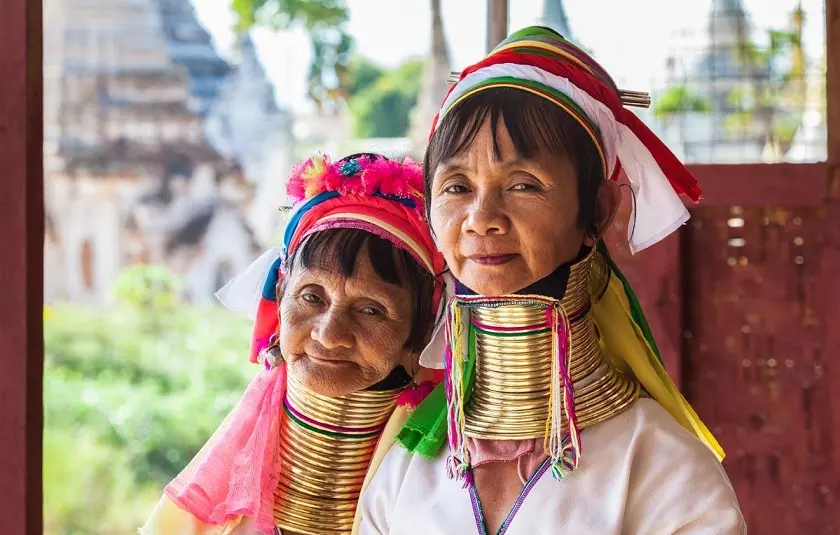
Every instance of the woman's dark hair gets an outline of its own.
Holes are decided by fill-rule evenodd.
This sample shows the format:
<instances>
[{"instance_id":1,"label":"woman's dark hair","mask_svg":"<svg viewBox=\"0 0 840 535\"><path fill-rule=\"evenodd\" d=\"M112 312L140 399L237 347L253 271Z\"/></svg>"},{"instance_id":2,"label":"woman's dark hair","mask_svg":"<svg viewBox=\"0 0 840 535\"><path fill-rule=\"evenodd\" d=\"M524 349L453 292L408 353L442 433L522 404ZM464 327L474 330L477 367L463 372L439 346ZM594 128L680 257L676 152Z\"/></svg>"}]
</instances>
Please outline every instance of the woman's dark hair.
<instances>
[{"instance_id":1,"label":"woman's dark hair","mask_svg":"<svg viewBox=\"0 0 840 535\"><path fill-rule=\"evenodd\" d=\"M420 352L425 346L435 318L435 313L432 308L432 299L435 281L433 276L415 260L411 254L388 241L367 231L356 229L330 229L312 234L288 257L286 265L290 275L296 267L336 270L344 277L353 277L361 253L365 251L376 275L385 282L402 286L410 290L413 296L412 323L410 332L404 348ZM279 295L283 290L281 280L277 290Z\"/></svg>"},{"instance_id":2,"label":"woman's dark hair","mask_svg":"<svg viewBox=\"0 0 840 535\"><path fill-rule=\"evenodd\" d=\"M532 158L543 152L568 155L578 175L579 209L579 223L589 236L597 236L597 193L605 179L600 156L596 146L584 129L564 110L548 100L518 89L508 88L492 88L474 94L452 108L444 118L430 141L424 160L425 199L431 199L431 187L436 168L442 163L467 151L488 117L492 128L494 154L497 159L502 158L498 138L499 120L503 121L518 155L523 158ZM427 215L431 203L427 203Z\"/></svg>"}]
</instances>

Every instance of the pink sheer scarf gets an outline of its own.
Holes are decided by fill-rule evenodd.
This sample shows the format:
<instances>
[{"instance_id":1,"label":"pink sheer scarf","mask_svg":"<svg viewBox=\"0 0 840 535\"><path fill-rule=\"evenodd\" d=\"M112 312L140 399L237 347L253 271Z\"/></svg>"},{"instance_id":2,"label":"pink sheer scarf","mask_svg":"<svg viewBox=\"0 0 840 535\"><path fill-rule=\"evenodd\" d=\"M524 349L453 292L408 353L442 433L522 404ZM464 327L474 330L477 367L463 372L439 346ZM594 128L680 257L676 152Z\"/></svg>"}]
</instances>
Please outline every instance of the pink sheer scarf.
<instances>
[{"instance_id":1,"label":"pink sheer scarf","mask_svg":"<svg viewBox=\"0 0 840 535\"><path fill-rule=\"evenodd\" d=\"M249 385L239 403L189 465L165 489L165 494L179 506L204 522L210 524L222 524L233 518L244 516L255 518L255 527L259 532L269 534L274 530L273 507L276 476L280 469L279 448L279 430L283 413L282 405L286 387L286 367L282 366L259 372Z\"/></svg>"}]
</instances>

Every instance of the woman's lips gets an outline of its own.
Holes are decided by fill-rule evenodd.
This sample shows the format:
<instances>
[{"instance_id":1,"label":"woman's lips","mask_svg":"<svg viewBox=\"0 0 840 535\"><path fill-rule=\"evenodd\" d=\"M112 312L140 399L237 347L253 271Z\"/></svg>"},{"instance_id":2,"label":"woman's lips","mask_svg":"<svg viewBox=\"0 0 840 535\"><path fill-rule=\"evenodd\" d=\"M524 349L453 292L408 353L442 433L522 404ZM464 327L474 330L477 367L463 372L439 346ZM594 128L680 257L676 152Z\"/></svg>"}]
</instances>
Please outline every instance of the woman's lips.
<instances>
[{"instance_id":1,"label":"woman's lips","mask_svg":"<svg viewBox=\"0 0 840 535\"><path fill-rule=\"evenodd\" d=\"M322 355L317 355L310 353L306 353L306 356L310 358L313 361L320 365L335 367L344 366L349 361L342 359L338 359L326 357Z\"/></svg>"},{"instance_id":2,"label":"woman's lips","mask_svg":"<svg viewBox=\"0 0 840 535\"><path fill-rule=\"evenodd\" d=\"M504 264L512 260L517 255L513 254L507 254L503 255L476 255L468 257L471 261L483 266L495 266Z\"/></svg>"}]
</instances>

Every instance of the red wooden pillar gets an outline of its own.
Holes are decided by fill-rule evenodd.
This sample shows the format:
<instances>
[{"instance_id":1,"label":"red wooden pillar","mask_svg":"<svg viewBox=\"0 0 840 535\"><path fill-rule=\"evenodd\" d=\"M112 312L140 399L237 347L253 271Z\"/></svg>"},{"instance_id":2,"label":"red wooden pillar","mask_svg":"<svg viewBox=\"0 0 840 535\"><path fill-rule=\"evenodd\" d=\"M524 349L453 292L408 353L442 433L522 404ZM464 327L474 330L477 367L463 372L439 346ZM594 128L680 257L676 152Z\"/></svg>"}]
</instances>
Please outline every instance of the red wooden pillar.
<instances>
[{"instance_id":1,"label":"red wooden pillar","mask_svg":"<svg viewBox=\"0 0 840 535\"><path fill-rule=\"evenodd\" d=\"M0 497L0 534L42 535L42 391L43 357L42 313L43 229L44 225L42 161L42 60L41 3L37 0L1 0L0 5L3 15L0 20L0 70L3 74L0 84L0 200Z\"/></svg>"},{"instance_id":2,"label":"red wooden pillar","mask_svg":"<svg viewBox=\"0 0 840 535\"><path fill-rule=\"evenodd\" d=\"M840 0L826 0L826 72L827 122L827 148L828 162L831 169L833 182L840 182ZM840 191L835 190L835 199L840 199Z\"/></svg>"},{"instance_id":3,"label":"red wooden pillar","mask_svg":"<svg viewBox=\"0 0 840 535\"><path fill-rule=\"evenodd\" d=\"M830 203L840 203L840 0L826 0L826 58L827 158L829 178L828 198ZM832 439L833 444L835 465L840 467L840 393L840 366L840 329L829 329L827 336L826 353L830 358L828 371L830 383L835 396L832 408L834 431ZM835 282L831 287L826 289L827 297L835 303L840 303L840 282Z\"/></svg>"}]
</instances>

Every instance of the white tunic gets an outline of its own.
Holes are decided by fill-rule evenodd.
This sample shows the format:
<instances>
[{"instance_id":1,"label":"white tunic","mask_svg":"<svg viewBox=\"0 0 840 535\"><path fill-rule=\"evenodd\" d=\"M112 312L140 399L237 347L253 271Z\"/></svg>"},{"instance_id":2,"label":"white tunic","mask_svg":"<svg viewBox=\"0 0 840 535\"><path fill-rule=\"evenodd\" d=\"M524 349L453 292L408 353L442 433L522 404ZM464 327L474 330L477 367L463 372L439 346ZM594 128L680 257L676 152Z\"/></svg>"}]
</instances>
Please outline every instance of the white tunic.
<instances>
[{"instance_id":1,"label":"white tunic","mask_svg":"<svg viewBox=\"0 0 840 535\"><path fill-rule=\"evenodd\" d=\"M554 480L548 471L541 478L538 472L525 487L505 533L509 535L531 535L560 533L578 535L741 535L747 532L733 489L720 463L704 445L679 425L667 412L651 399L639 399L625 412L607 421L582 431L582 454L580 467L563 481ZM447 478L445 467L446 451L431 460L410 454L398 445L390 450L360 502L361 525L359 535L429 535L481 533L470 491Z\"/></svg>"}]
</instances>

